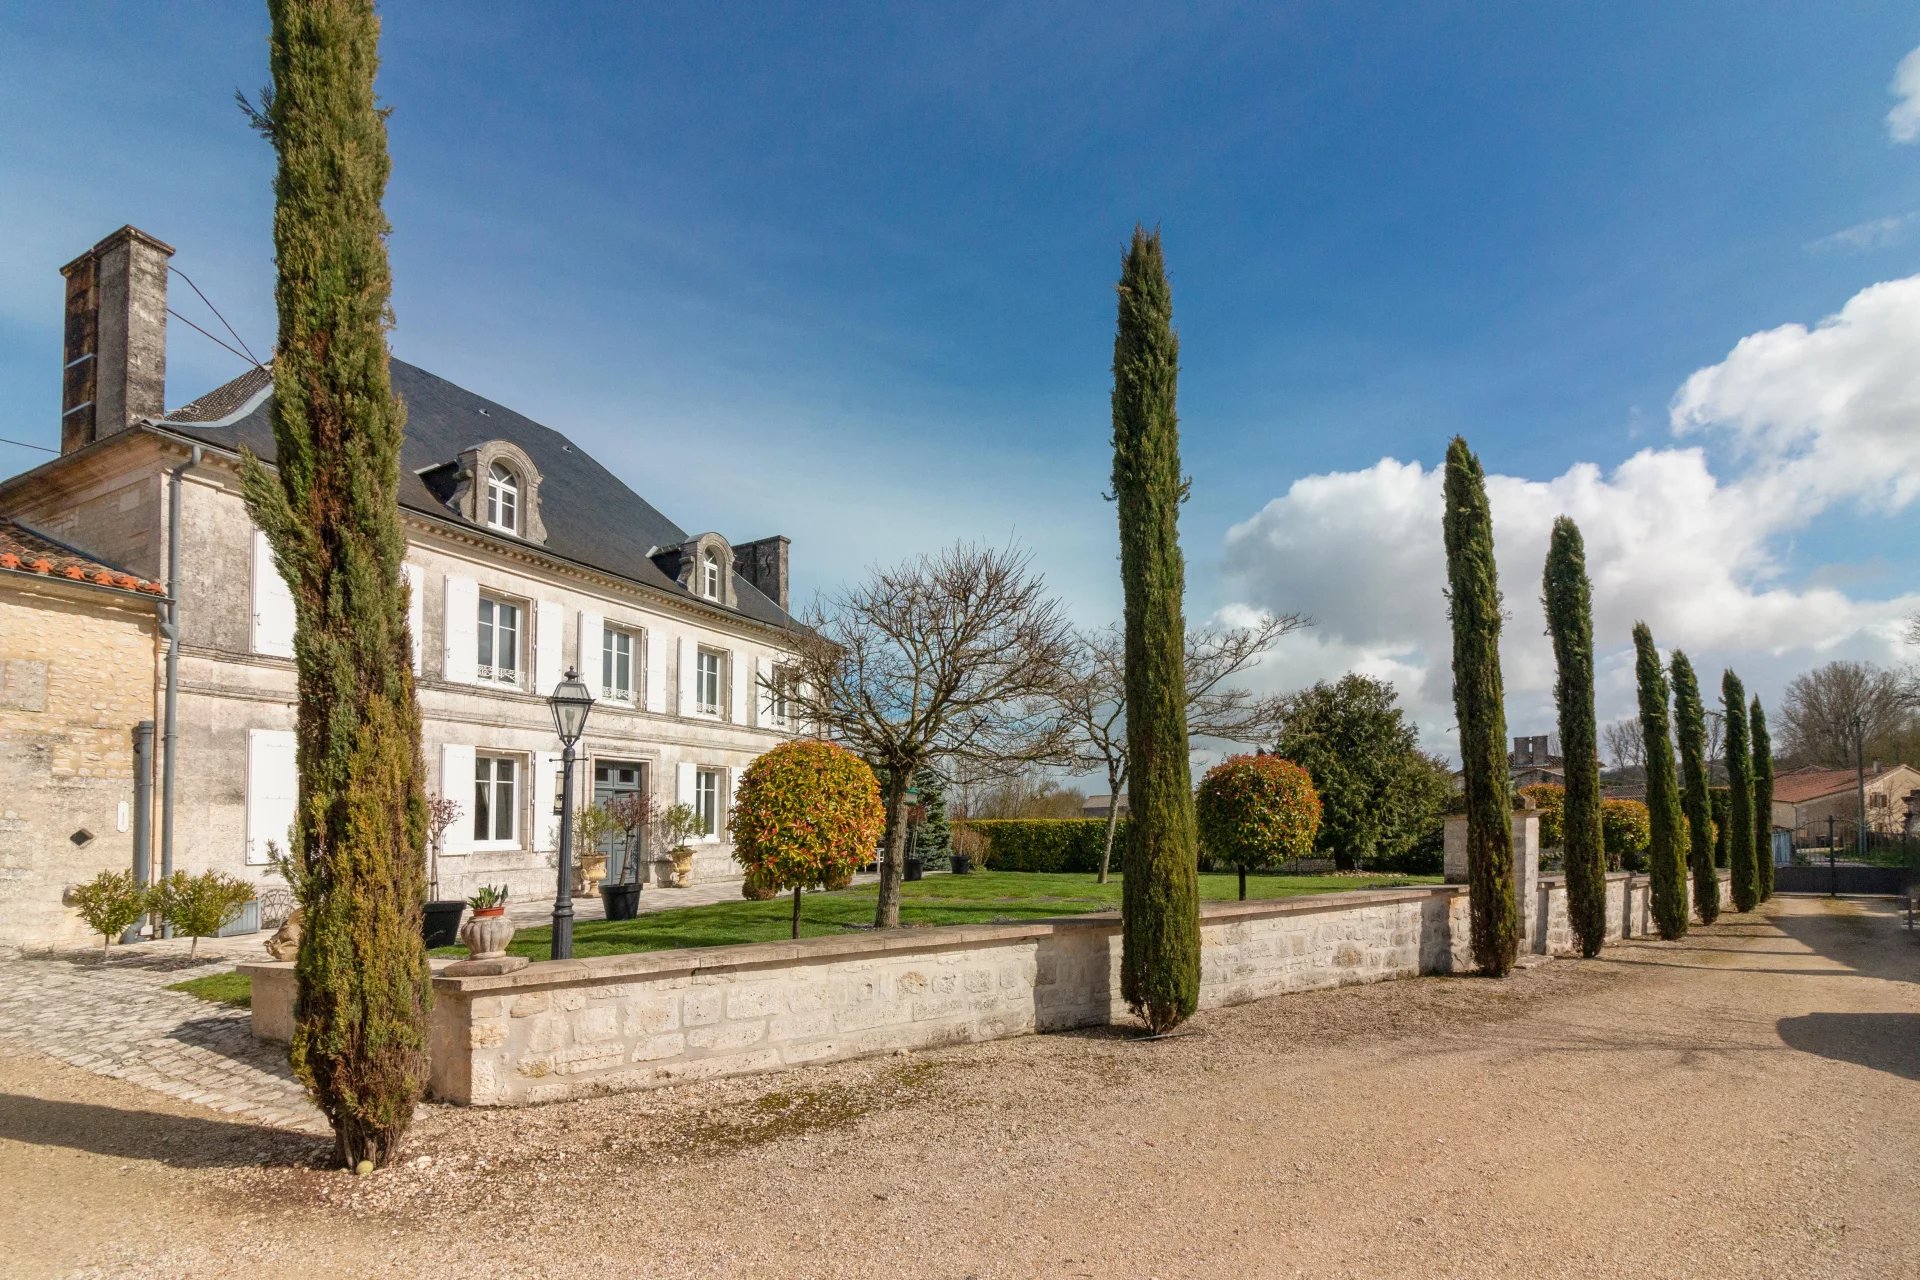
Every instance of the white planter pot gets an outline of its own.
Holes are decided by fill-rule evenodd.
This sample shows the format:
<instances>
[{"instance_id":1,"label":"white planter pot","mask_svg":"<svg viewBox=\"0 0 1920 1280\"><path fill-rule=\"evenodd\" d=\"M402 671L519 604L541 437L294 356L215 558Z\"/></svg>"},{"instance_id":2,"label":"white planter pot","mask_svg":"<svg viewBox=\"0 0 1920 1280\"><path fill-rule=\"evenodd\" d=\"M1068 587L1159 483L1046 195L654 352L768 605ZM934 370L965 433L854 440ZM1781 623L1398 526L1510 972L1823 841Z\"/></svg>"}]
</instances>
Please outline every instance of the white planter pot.
<instances>
[{"instance_id":1,"label":"white planter pot","mask_svg":"<svg viewBox=\"0 0 1920 1280\"><path fill-rule=\"evenodd\" d=\"M472 960L494 959L503 956L516 930L511 921L504 914L497 916L473 916L461 928L461 941L468 947Z\"/></svg>"}]
</instances>

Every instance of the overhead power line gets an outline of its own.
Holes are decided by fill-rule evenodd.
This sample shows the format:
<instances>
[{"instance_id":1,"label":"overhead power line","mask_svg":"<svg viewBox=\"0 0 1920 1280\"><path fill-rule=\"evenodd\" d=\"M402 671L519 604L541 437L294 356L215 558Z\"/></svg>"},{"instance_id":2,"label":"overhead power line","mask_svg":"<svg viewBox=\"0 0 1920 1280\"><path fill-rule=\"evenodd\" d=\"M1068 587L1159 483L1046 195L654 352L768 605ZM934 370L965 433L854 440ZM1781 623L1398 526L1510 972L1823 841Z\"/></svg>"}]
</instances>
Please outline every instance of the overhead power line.
<instances>
[{"instance_id":1,"label":"overhead power line","mask_svg":"<svg viewBox=\"0 0 1920 1280\"><path fill-rule=\"evenodd\" d=\"M219 310L184 272L169 263L169 270L183 279L201 300L213 313L244 353L244 357L253 363L257 368L261 363L256 358L238 333ZM193 327L205 334L205 330L194 324ZM192 325L191 321L185 321L183 316L183 321ZM211 338L212 334L206 334ZM217 337L214 341L220 341ZM232 347L226 348L231 351ZM242 352L235 352L236 355Z\"/></svg>"}]
</instances>

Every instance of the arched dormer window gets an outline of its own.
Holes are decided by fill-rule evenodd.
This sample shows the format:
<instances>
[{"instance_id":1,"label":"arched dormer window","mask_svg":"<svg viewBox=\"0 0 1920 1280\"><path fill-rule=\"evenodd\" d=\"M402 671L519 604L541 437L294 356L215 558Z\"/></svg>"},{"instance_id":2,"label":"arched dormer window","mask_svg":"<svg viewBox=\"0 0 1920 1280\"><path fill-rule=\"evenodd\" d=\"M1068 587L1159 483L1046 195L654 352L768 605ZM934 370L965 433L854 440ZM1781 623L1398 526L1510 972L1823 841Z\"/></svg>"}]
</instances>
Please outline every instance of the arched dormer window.
<instances>
[{"instance_id":1,"label":"arched dormer window","mask_svg":"<svg viewBox=\"0 0 1920 1280\"><path fill-rule=\"evenodd\" d=\"M509 467L496 461L489 469L485 501L486 523L491 527L512 533L519 533L519 508L520 488L518 479Z\"/></svg>"},{"instance_id":2,"label":"arched dormer window","mask_svg":"<svg viewBox=\"0 0 1920 1280\"><path fill-rule=\"evenodd\" d=\"M703 552L701 562L701 580L700 593L711 600L720 600L722 595L722 572L719 558L713 550L709 549Z\"/></svg>"}]
</instances>

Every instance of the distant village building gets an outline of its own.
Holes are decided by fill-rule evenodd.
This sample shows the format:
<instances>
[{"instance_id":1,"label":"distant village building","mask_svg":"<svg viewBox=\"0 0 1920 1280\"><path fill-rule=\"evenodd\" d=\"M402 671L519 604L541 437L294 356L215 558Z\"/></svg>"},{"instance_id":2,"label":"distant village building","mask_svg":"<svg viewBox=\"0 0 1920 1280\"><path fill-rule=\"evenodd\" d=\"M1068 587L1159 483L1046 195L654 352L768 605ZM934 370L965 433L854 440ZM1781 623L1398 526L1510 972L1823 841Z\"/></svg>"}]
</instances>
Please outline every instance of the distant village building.
<instances>
[{"instance_id":1,"label":"distant village building","mask_svg":"<svg viewBox=\"0 0 1920 1280\"><path fill-rule=\"evenodd\" d=\"M795 731L782 690L798 625L788 611L789 540L777 535L746 542L682 529L561 433L396 358L391 380L407 414L399 493L428 786L461 806L442 859L441 896L461 896L479 883L507 883L517 899L552 893L561 759L546 698L568 667L580 669L599 699L581 747L580 793L599 799L637 789L692 806L702 823L693 879L733 876L728 814L738 775L755 756ZM123 746L136 720L164 719L168 669L150 595L168 584L177 602L175 794L172 799L176 868L267 876L269 842L285 844L295 802L293 602L239 496L242 452L274 462L271 370L261 366L171 411L164 407L169 245L128 226L67 265L61 456L0 483L0 512L28 554L44 544L113 576L108 584L15 566L5 568L8 821L0 829L0 920L41 920L24 931L51 939L54 881L129 862L127 836L99 817L117 806L67 783L57 752L21 752L13 718L29 702L55 706L109 646L145 644L138 671L117 672L112 705L90 731ZM655 482L691 494L723 473L697 467L693 442L663 457ZM131 768L115 746L102 784L132 802ZM64 833L84 825L95 837L77 862Z\"/></svg>"},{"instance_id":2,"label":"distant village building","mask_svg":"<svg viewBox=\"0 0 1920 1280\"><path fill-rule=\"evenodd\" d=\"M1773 783L1773 825L1787 828L1802 836L1824 836L1828 816L1834 817L1836 831L1850 832L1860 815L1860 775L1856 769L1805 768L1778 773ZM1916 816L1911 803L1914 791L1920 790L1920 771L1904 763L1885 765L1875 760L1868 765L1864 780L1868 830L1885 835L1915 830Z\"/></svg>"},{"instance_id":3,"label":"distant village building","mask_svg":"<svg viewBox=\"0 0 1920 1280\"><path fill-rule=\"evenodd\" d=\"M1105 819L1113 813L1114 796L1105 794L1088 796L1081 805L1080 815L1084 818L1094 818ZM1129 803L1127 795L1123 794L1118 797L1119 814L1123 816L1129 815Z\"/></svg>"}]
</instances>

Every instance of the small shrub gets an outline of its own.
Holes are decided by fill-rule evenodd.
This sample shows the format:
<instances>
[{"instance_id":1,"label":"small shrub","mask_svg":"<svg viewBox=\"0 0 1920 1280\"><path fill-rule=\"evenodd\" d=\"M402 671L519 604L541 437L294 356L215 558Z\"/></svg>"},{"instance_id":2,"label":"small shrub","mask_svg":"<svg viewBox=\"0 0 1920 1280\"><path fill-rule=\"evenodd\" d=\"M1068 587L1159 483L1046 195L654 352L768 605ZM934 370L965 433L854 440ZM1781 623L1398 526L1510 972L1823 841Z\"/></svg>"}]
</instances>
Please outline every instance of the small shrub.
<instances>
[{"instance_id":1,"label":"small shrub","mask_svg":"<svg viewBox=\"0 0 1920 1280\"><path fill-rule=\"evenodd\" d=\"M757 758L742 775L733 810L734 857L757 883L794 892L793 936L799 937L801 891L810 887L825 888L865 863L884 831L885 815L876 778L866 763L847 749L820 740L798 740L783 743Z\"/></svg>"},{"instance_id":2,"label":"small shrub","mask_svg":"<svg viewBox=\"0 0 1920 1280\"><path fill-rule=\"evenodd\" d=\"M1098 873L1107 825L1106 818L1067 819L977 819L954 825L955 847L959 849L963 831L985 842L981 865L998 871ZM1121 818L1115 833L1116 863L1129 831L1128 819Z\"/></svg>"},{"instance_id":3,"label":"small shrub","mask_svg":"<svg viewBox=\"0 0 1920 1280\"><path fill-rule=\"evenodd\" d=\"M1646 854L1651 842L1651 814L1644 803L1636 800L1614 798L1602 800L1602 825L1603 845L1609 870L1625 869L1638 871L1644 868Z\"/></svg>"},{"instance_id":4,"label":"small shrub","mask_svg":"<svg viewBox=\"0 0 1920 1280\"><path fill-rule=\"evenodd\" d=\"M195 876L179 871L155 885L153 892L154 907L175 931L191 936L190 956L197 954L197 943L201 937L212 936L237 916L240 909L255 898L255 888L250 883L217 871L210 870Z\"/></svg>"},{"instance_id":5,"label":"small shrub","mask_svg":"<svg viewBox=\"0 0 1920 1280\"><path fill-rule=\"evenodd\" d=\"M148 891L136 881L130 868L115 872L103 871L92 880L75 887L70 895L73 904L92 930L103 936L103 959L113 939L135 923L148 908Z\"/></svg>"},{"instance_id":6,"label":"small shrub","mask_svg":"<svg viewBox=\"0 0 1920 1280\"><path fill-rule=\"evenodd\" d=\"M1322 817L1320 800L1307 771L1291 761L1271 755L1234 755L1222 761L1203 777L1196 800L1196 818L1202 847L1216 860L1239 871L1241 899L1245 898L1248 869L1270 867L1310 852Z\"/></svg>"},{"instance_id":7,"label":"small shrub","mask_svg":"<svg viewBox=\"0 0 1920 1280\"><path fill-rule=\"evenodd\" d=\"M1565 788L1559 784L1547 783L1535 783L1517 788L1516 798L1525 797L1539 812L1539 839L1542 849L1560 849L1564 847L1565 836L1564 827Z\"/></svg>"}]
</instances>

